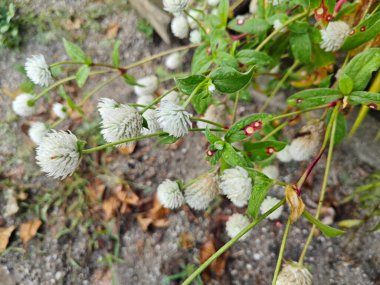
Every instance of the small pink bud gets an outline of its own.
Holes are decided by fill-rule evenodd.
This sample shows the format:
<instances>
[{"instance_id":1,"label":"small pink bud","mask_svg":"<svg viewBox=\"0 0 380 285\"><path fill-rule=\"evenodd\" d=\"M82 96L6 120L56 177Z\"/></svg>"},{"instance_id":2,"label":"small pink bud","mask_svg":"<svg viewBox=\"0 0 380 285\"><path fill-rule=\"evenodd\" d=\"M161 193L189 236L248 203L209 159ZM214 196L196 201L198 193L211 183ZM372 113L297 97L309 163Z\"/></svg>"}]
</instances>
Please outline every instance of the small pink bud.
<instances>
[{"instance_id":1,"label":"small pink bud","mask_svg":"<svg viewBox=\"0 0 380 285\"><path fill-rule=\"evenodd\" d=\"M207 150L206 153L207 156L212 157L215 153L215 151L211 150Z\"/></svg>"},{"instance_id":2,"label":"small pink bud","mask_svg":"<svg viewBox=\"0 0 380 285\"><path fill-rule=\"evenodd\" d=\"M267 147L266 149L266 153L269 155L271 155L275 153L276 151L274 147Z\"/></svg>"},{"instance_id":3,"label":"small pink bud","mask_svg":"<svg viewBox=\"0 0 380 285\"><path fill-rule=\"evenodd\" d=\"M351 36L355 34L356 31L354 29L350 31L349 34L350 36L351 34Z\"/></svg>"},{"instance_id":4,"label":"small pink bud","mask_svg":"<svg viewBox=\"0 0 380 285\"><path fill-rule=\"evenodd\" d=\"M245 21L245 19L243 18L238 18L237 21L238 26L239 25L243 25Z\"/></svg>"},{"instance_id":5,"label":"small pink bud","mask_svg":"<svg viewBox=\"0 0 380 285\"><path fill-rule=\"evenodd\" d=\"M379 107L374 103L370 103L366 105L368 106L368 107L372 109L376 109Z\"/></svg>"},{"instance_id":6,"label":"small pink bud","mask_svg":"<svg viewBox=\"0 0 380 285\"><path fill-rule=\"evenodd\" d=\"M326 19L327 22L329 22L333 20L335 18L330 14L328 14L325 19Z\"/></svg>"},{"instance_id":7,"label":"small pink bud","mask_svg":"<svg viewBox=\"0 0 380 285\"><path fill-rule=\"evenodd\" d=\"M255 132L254 128L250 125L249 125L245 127L244 130L245 135L250 136Z\"/></svg>"},{"instance_id":8,"label":"small pink bud","mask_svg":"<svg viewBox=\"0 0 380 285\"><path fill-rule=\"evenodd\" d=\"M298 104L303 102L303 99L299 98L296 100L296 104L297 102Z\"/></svg>"},{"instance_id":9,"label":"small pink bud","mask_svg":"<svg viewBox=\"0 0 380 285\"><path fill-rule=\"evenodd\" d=\"M366 30L366 26L362 26L360 29L361 32L365 32Z\"/></svg>"},{"instance_id":10,"label":"small pink bud","mask_svg":"<svg viewBox=\"0 0 380 285\"><path fill-rule=\"evenodd\" d=\"M258 120L253 122L252 121L251 125L254 129L254 131L257 131L261 129L262 127L262 121Z\"/></svg>"}]
</instances>

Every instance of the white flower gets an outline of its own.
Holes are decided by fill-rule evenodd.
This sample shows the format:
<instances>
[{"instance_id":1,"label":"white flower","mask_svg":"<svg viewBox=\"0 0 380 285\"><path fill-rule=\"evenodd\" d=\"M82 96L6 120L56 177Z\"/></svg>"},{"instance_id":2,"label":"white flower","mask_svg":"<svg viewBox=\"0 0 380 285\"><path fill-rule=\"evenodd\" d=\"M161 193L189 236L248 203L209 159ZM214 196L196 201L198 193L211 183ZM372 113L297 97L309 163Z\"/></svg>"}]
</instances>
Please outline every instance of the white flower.
<instances>
[{"instance_id":1,"label":"white flower","mask_svg":"<svg viewBox=\"0 0 380 285\"><path fill-rule=\"evenodd\" d=\"M137 110L130 106L122 104L120 104L113 100L108 98L100 98L98 105L98 110L101 116L102 120L101 125L102 129L101 132L104 138L108 142L114 142L135 137L139 135L141 131L143 121L142 117ZM125 146L128 144L122 144L119 146Z\"/></svg>"},{"instance_id":2,"label":"white flower","mask_svg":"<svg viewBox=\"0 0 380 285\"><path fill-rule=\"evenodd\" d=\"M251 0L250 3L249 8L249 12L252 14L256 14L257 10L257 0Z\"/></svg>"},{"instance_id":3,"label":"white flower","mask_svg":"<svg viewBox=\"0 0 380 285\"><path fill-rule=\"evenodd\" d=\"M184 197L179 187L177 182L172 181L168 179L167 179L159 185L157 189L157 197L161 204L166 208L175 209L181 206L184 202Z\"/></svg>"},{"instance_id":4,"label":"white flower","mask_svg":"<svg viewBox=\"0 0 380 285\"><path fill-rule=\"evenodd\" d=\"M294 262L292 262L288 264L285 264L280 273L277 280L276 285L312 285L312 276L308 269Z\"/></svg>"},{"instance_id":5,"label":"white flower","mask_svg":"<svg viewBox=\"0 0 380 285\"><path fill-rule=\"evenodd\" d=\"M146 135L156 133L163 131L162 130L156 118L156 113L154 110L150 109L149 109L145 111L142 116L144 117L147 123L148 127L149 128L143 128L142 131L142 135Z\"/></svg>"},{"instance_id":6,"label":"white flower","mask_svg":"<svg viewBox=\"0 0 380 285\"><path fill-rule=\"evenodd\" d=\"M202 41L201 36L201 34L199 30L194 30L190 32L190 35L189 39L191 43L196 44L200 43Z\"/></svg>"},{"instance_id":7,"label":"white flower","mask_svg":"<svg viewBox=\"0 0 380 285\"><path fill-rule=\"evenodd\" d=\"M179 37L177 38L183 39L187 37L189 32L189 27L188 23L186 19L183 15L181 15L173 18L171 24L171 30L174 36Z\"/></svg>"},{"instance_id":8,"label":"white flower","mask_svg":"<svg viewBox=\"0 0 380 285\"><path fill-rule=\"evenodd\" d=\"M220 186L222 193L226 195L236 206L241 207L245 206L250 198L252 189L252 181L247 171L243 168L238 166L234 168L226 169L221 177L221 181Z\"/></svg>"},{"instance_id":9,"label":"white flower","mask_svg":"<svg viewBox=\"0 0 380 285\"><path fill-rule=\"evenodd\" d=\"M226 109L224 105L210 105L207 109L204 115L204 119L217 123L224 125L226 122L227 116ZM197 126L200 128L206 128L207 126L212 129L213 125L200 121L197 121Z\"/></svg>"},{"instance_id":10,"label":"white flower","mask_svg":"<svg viewBox=\"0 0 380 285\"><path fill-rule=\"evenodd\" d=\"M277 158L282 162L290 162L292 159L292 157L289 152L289 147L288 144L285 148L280 151L276 153Z\"/></svg>"},{"instance_id":11,"label":"white flower","mask_svg":"<svg viewBox=\"0 0 380 285\"><path fill-rule=\"evenodd\" d=\"M249 219L245 216L241 214L236 213L229 217L229 218L226 224L226 230L229 237L232 238L234 237L249 225L250 223ZM250 235L246 234L239 239L240 240L244 240Z\"/></svg>"},{"instance_id":12,"label":"white flower","mask_svg":"<svg viewBox=\"0 0 380 285\"><path fill-rule=\"evenodd\" d=\"M198 28L198 24L193 18L197 19L197 20L201 19L202 15L202 13L197 10L192 9L192 10L189 11L189 15L191 15L187 17L187 20L190 27L192 29Z\"/></svg>"},{"instance_id":13,"label":"white flower","mask_svg":"<svg viewBox=\"0 0 380 285\"><path fill-rule=\"evenodd\" d=\"M158 79L155 75L151 75L138 79L136 83L142 86L135 85L134 88L134 90L137 96L146 96L151 95L155 92L158 87Z\"/></svg>"},{"instance_id":14,"label":"white flower","mask_svg":"<svg viewBox=\"0 0 380 285\"><path fill-rule=\"evenodd\" d=\"M38 85L43 86L47 86L49 85L49 81L51 78L51 74L48 66L43 55L39 54L41 55L35 55L30 58L27 59L25 65L25 70L28 77L32 82Z\"/></svg>"},{"instance_id":15,"label":"white flower","mask_svg":"<svg viewBox=\"0 0 380 285\"><path fill-rule=\"evenodd\" d=\"M53 111L57 116L58 117L62 119L66 117L67 115L67 109L63 104L59 103L54 103L53 106Z\"/></svg>"},{"instance_id":16,"label":"white flower","mask_svg":"<svg viewBox=\"0 0 380 285\"><path fill-rule=\"evenodd\" d=\"M267 166L262 169L262 173L266 175L268 177L272 179L277 179L279 175L279 171L278 167L277 167L273 165L269 165L271 166Z\"/></svg>"},{"instance_id":17,"label":"white flower","mask_svg":"<svg viewBox=\"0 0 380 285\"><path fill-rule=\"evenodd\" d=\"M342 21L337 21L333 22L329 22L328 27L327 25L326 29L321 30L321 34L322 38L321 48L325 50L326 51L334 51L339 50L348 34L349 34L351 29L349 25Z\"/></svg>"},{"instance_id":18,"label":"white flower","mask_svg":"<svg viewBox=\"0 0 380 285\"><path fill-rule=\"evenodd\" d=\"M219 194L218 181L218 176L214 173L208 173L203 176L199 178L185 190L185 199L188 205L192 208L196 210L202 210L206 209L212 200Z\"/></svg>"},{"instance_id":19,"label":"white flower","mask_svg":"<svg viewBox=\"0 0 380 285\"><path fill-rule=\"evenodd\" d=\"M37 162L40 166L42 171L55 178L61 177L63 179L73 173L79 164L81 156L78 149L78 141L76 136L70 132L58 131L53 130L44 137L36 150L36 158Z\"/></svg>"},{"instance_id":20,"label":"white flower","mask_svg":"<svg viewBox=\"0 0 380 285\"><path fill-rule=\"evenodd\" d=\"M263 201L260 207L260 211L262 215L272 208L281 201L277 199L277 198L269 196L267 196ZM268 216L269 219L274 220L278 219L281 215L283 210L283 205L276 210Z\"/></svg>"},{"instance_id":21,"label":"white flower","mask_svg":"<svg viewBox=\"0 0 380 285\"><path fill-rule=\"evenodd\" d=\"M180 98L179 99L180 94L177 92L173 90L174 91L172 91L164 97L164 99L171 102L175 104L179 104ZM168 91L163 92L165 93Z\"/></svg>"},{"instance_id":22,"label":"white flower","mask_svg":"<svg viewBox=\"0 0 380 285\"><path fill-rule=\"evenodd\" d=\"M211 6L217 6L219 4L220 0L208 0L207 3Z\"/></svg>"},{"instance_id":23,"label":"white flower","mask_svg":"<svg viewBox=\"0 0 380 285\"><path fill-rule=\"evenodd\" d=\"M34 96L30 94L25 93L21 93L23 94L18 95L12 103L12 107L15 113L19 115L24 117L33 115L36 111L36 107L34 102L33 101Z\"/></svg>"},{"instance_id":24,"label":"white flower","mask_svg":"<svg viewBox=\"0 0 380 285\"><path fill-rule=\"evenodd\" d=\"M321 140L321 136L323 129L322 130L323 123L316 125L307 125L302 127L296 138L291 142L289 148L289 152L293 160L298 161L303 161L307 160L316 154Z\"/></svg>"},{"instance_id":25,"label":"white flower","mask_svg":"<svg viewBox=\"0 0 380 285\"><path fill-rule=\"evenodd\" d=\"M175 15L179 14L184 11L188 3L188 0L163 0L163 2L164 10L165 10Z\"/></svg>"},{"instance_id":26,"label":"white flower","mask_svg":"<svg viewBox=\"0 0 380 285\"><path fill-rule=\"evenodd\" d=\"M31 139L35 144L39 145L44 137L48 132L49 131L45 124L41 122L33 122L30 127L28 131L28 134Z\"/></svg>"},{"instance_id":27,"label":"white flower","mask_svg":"<svg viewBox=\"0 0 380 285\"><path fill-rule=\"evenodd\" d=\"M165 65L168 69L173 70L177 69L182 63L182 55L179 53L172 53L167 57L165 61Z\"/></svg>"},{"instance_id":28,"label":"white flower","mask_svg":"<svg viewBox=\"0 0 380 285\"><path fill-rule=\"evenodd\" d=\"M275 29L276 31L282 29L283 27L283 23L278 19L276 19L273 24L274 31Z\"/></svg>"},{"instance_id":29,"label":"white flower","mask_svg":"<svg viewBox=\"0 0 380 285\"><path fill-rule=\"evenodd\" d=\"M145 106L149 105L153 102L154 98L152 95L144 95L142 96L138 96L137 99L136 103L140 105L144 105ZM144 109L144 107L137 107L138 110L140 110Z\"/></svg>"},{"instance_id":30,"label":"white flower","mask_svg":"<svg viewBox=\"0 0 380 285\"><path fill-rule=\"evenodd\" d=\"M187 112L180 106L175 104L168 100L164 98L161 102L159 107L156 110L156 117L158 122L164 131L175 137L179 137L183 136L187 134L189 130L188 130L191 126L191 122L190 120L191 114Z\"/></svg>"}]
</instances>

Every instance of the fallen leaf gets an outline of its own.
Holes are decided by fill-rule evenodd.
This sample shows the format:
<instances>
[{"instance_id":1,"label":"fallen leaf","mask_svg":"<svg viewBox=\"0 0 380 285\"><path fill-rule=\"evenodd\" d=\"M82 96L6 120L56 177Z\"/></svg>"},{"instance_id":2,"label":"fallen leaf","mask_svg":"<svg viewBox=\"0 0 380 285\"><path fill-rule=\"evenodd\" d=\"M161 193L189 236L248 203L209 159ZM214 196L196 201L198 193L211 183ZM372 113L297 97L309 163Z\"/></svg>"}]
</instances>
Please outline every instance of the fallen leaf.
<instances>
[{"instance_id":1,"label":"fallen leaf","mask_svg":"<svg viewBox=\"0 0 380 285\"><path fill-rule=\"evenodd\" d=\"M132 205L138 205L140 198L133 192L129 186L124 187L123 185L118 185L114 190L114 192L116 196L122 203L126 203Z\"/></svg>"},{"instance_id":2,"label":"fallen leaf","mask_svg":"<svg viewBox=\"0 0 380 285\"><path fill-rule=\"evenodd\" d=\"M150 224L152 223L153 219L145 216L143 213L141 213L137 215L137 221L139 224L142 230L146 232L147 231Z\"/></svg>"},{"instance_id":3,"label":"fallen leaf","mask_svg":"<svg viewBox=\"0 0 380 285\"><path fill-rule=\"evenodd\" d=\"M6 248L8 244L9 240L10 237L15 228L15 226L10 226L12 227L0 227L0 252L4 251Z\"/></svg>"},{"instance_id":4,"label":"fallen leaf","mask_svg":"<svg viewBox=\"0 0 380 285\"><path fill-rule=\"evenodd\" d=\"M122 154L127 155L132 154L134 152L136 145L136 141L134 141L130 143L125 146L120 146L118 149Z\"/></svg>"},{"instance_id":5,"label":"fallen leaf","mask_svg":"<svg viewBox=\"0 0 380 285\"><path fill-rule=\"evenodd\" d=\"M105 220L107 220L111 219L114 215L114 214L119 207L121 202L116 198L116 197L112 196L111 197L102 202L102 208L104 212L104 216Z\"/></svg>"},{"instance_id":6,"label":"fallen leaf","mask_svg":"<svg viewBox=\"0 0 380 285\"><path fill-rule=\"evenodd\" d=\"M25 246L27 242L33 238L36 234L38 230L42 223L41 220L37 219L36 219L24 223L20 225L19 231L19 235Z\"/></svg>"},{"instance_id":7,"label":"fallen leaf","mask_svg":"<svg viewBox=\"0 0 380 285\"><path fill-rule=\"evenodd\" d=\"M180 236L180 244L182 248L187 250L188 249L192 248L194 245L194 238L191 233L187 232L182 232Z\"/></svg>"},{"instance_id":8,"label":"fallen leaf","mask_svg":"<svg viewBox=\"0 0 380 285\"><path fill-rule=\"evenodd\" d=\"M109 25L107 29L106 36L108 38L115 38L117 36L119 29L119 24L117 23L113 23Z\"/></svg>"}]
</instances>

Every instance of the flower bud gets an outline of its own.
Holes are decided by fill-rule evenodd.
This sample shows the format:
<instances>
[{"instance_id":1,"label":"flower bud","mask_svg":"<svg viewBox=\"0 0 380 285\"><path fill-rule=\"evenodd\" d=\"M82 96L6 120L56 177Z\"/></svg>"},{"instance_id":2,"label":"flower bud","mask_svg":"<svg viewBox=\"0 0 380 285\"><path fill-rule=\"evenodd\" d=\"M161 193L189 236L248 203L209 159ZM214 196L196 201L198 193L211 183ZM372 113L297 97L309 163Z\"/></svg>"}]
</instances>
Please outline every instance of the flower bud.
<instances>
[{"instance_id":1,"label":"flower bud","mask_svg":"<svg viewBox=\"0 0 380 285\"><path fill-rule=\"evenodd\" d=\"M301 265L295 262L291 262L286 264L285 264L280 273L277 280L276 285L312 285L312 276L308 269L307 269Z\"/></svg>"},{"instance_id":2,"label":"flower bud","mask_svg":"<svg viewBox=\"0 0 380 285\"><path fill-rule=\"evenodd\" d=\"M290 215L291 223L293 223L300 217L304 210L305 206L302 200L302 199L297 191L296 192L295 186L292 186L288 185L285 190L285 194L286 200L291 212Z\"/></svg>"}]
</instances>

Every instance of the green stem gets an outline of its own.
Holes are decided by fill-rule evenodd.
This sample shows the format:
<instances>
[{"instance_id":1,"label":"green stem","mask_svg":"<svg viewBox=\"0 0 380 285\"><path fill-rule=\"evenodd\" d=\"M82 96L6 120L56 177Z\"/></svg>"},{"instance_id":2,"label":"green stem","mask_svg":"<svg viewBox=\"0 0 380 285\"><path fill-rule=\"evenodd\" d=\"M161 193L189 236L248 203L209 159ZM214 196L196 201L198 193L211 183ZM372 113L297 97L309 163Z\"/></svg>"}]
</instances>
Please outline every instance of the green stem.
<instances>
[{"instance_id":1,"label":"green stem","mask_svg":"<svg viewBox=\"0 0 380 285\"><path fill-rule=\"evenodd\" d=\"M85 103L88 99L99 91L106 86L115 80L121 75L119 74L117 74L117 75L106 80L102 82L92 90L84 96L84 97L79 104L79 106L81 106L85 104Z\"/></svg>"},{"instance_id":2,"label":"green stem","mask_svg":"<svg viewBox=\"0 0 380 285\"><path fill-rule=\"evenodd\" d=\"M207 32L203 25L200 22L200 21L193 16L186 10L185 11L184 10L185 14L195 21L199 27L205 34L206 36L207 34Z\"/></svg>"},{"instance_id":3,"label":"green stem","mask_svg":"<svg viewBox=\"0 0 380 285\"><path fill-rule=\"evenodd\" d=\"M278 34L280 33L282 29L278 30L274 30L269 36L265 38L255 50L258 51L259 51L273 38ZM283 24L283 28L284 27L301 18L307 15L307 11L306 11L290 19Z\"/></svg>"},{"instance_id":4,"label":"green stem","mask_svg":"<svg viewBox=\"0 0 380 285\"><path fill-rule=\"evenodd\" d=\"M290 217L289 217L287 222L281 245L279 255L277 260L276 267L273 278L272 283L272 285L276 285L277 280L279 272L280 272L283 256L286 243L290 228L291 224Z\"/></svg>"},{"instance_id":5,"label":"green stem","mask_svg":"<svg viewBox=\"0 0 380 285\"><path fill-rule=\"evenodd\" d=\"M84 62L74 61L62 61L60 62L56 62L50 65L49 68L51 68L61 65L68 65L73 64L71 65L80 64L85 64Z\"/></svg>"},{"instance_id":6,"label":"green stem","mask_svg":"<svg viewBox=\"0 0 380 285\"><path fill-rule=\"evenodd\" d=\"M221 128L224 128L224 126L218 123L202 118L198 117L191 117L190 119L195 121L199 121L207 123Z\"/></svg>"},{"instance_id":7,"label":"green stem","mask_svg":"<svg viewBox=\"0 0 380 285\"><path fill-rule=\"evenodd\" d=\"M193 132L203 131L201 132L208 130L205 128L190 128L189 131L195 131ZM213 128L209 129L210 131L221 132L227 132L227 130L225 129L216 129Z\"/></svg>"},{"instance_id":8,"label":"green stem","mask_svg":"<svg viewBox=\"0 0 380 285\"><path fill-rule=\"evenodd\" d=\"M283 199L277 204L272 208L259 217L235 236L235 237L230 240L225 244L217 251L202 264L180 285L190 285L192 281L206 269L209 265L226 251L233 245L243 236L272 213L280 207L285 203L285 199Z\"/></svg>"},{"instance_id":9,"label":"green stem","mask_svg":"<svg viewBox=\"0 0 380 285\"><path fill-rule=\"evenodd\" d=\"M289 124L289 121L287 121L281 124L269 133L264 137L260 140L263 141L270 139L270 137L277 133L277 132L281 130Z\"/></svg>"},{"instance_id":10,"label":"green stem","mask_svg":"<svg viewBox=\"0 0 380 285\"><path fill-rule=\"evenodd\" d=\"M276 116L271 118L271 121L277 120L289 117L298 115L304 113L316 110L323 109L331 107L331 104L326 104L324 105L318 106L309 108L302 110L297 111L284 114Z\"/></svg>"},{"instance_id":11,"label":"green stem","mask_svg":"<svg viewBox=\"0 0 380 285\"><path fill-rule=\"evenodd\" d=\"M324 174L320 196L318 205L315 217L318 220L323 203L327 187L329 175L331 167L333 153L335 136L337 124L337 116L331 118L332 122L333 120L328 152L326 166ZM313 234L316 227L314 224L313 224L306 242L299 259L299 264L302 265L307 252L309 246L313 238Z\"/></svg>"},{"instance_id":12,"label":"green stem","mask_svg":"<svg viewBox=\"0 0 380 285\"><path fill-rule=\"evenodd\" d=\"M191 101L193 97L197 94L198 90L202 87L204 82L208 80L207 76L203 81L198 84L190 95L182 106L184 110Z\"/></svg>"},{"instance_id":13,"label":"green stem","mask_svg":"<svg viewBox=\"0 0 380 285\"><path fill-rule=\"evenodd\" d=\"M240 92L239 90L236 94L236 98L235 99L233 111L232 124L234 124L235 120L236 122L237 110L240 97Z\"/></svg>"},{"instance_id":14,"label":"green stem","mask_svg":"<svg viewBox=\"0 0 380 285\"><path fill-rule=\"evenodd\" d=\"M281 79L277 84L272 92L269 96L260 110L259 113L262 113L271 102L279 90L283 85L287 79L298 65L300 63L296 60L293 64L287 71Z\"/></svg>"},{"instance_id":15,"label":"green stem","mask_svg":"<svg viewBox=\"0 0 380 285\"><path fill-rule=\"evenodd\" d=\"M166 96L176 89L176 87L174 87L170 89L166 92L160 96L158 97L154 100L148 105L145 106L143 110L140 111L140 114L142 114L147 110L149 109L157 103L159 102Z\"/></svg>"}]
</instances>

